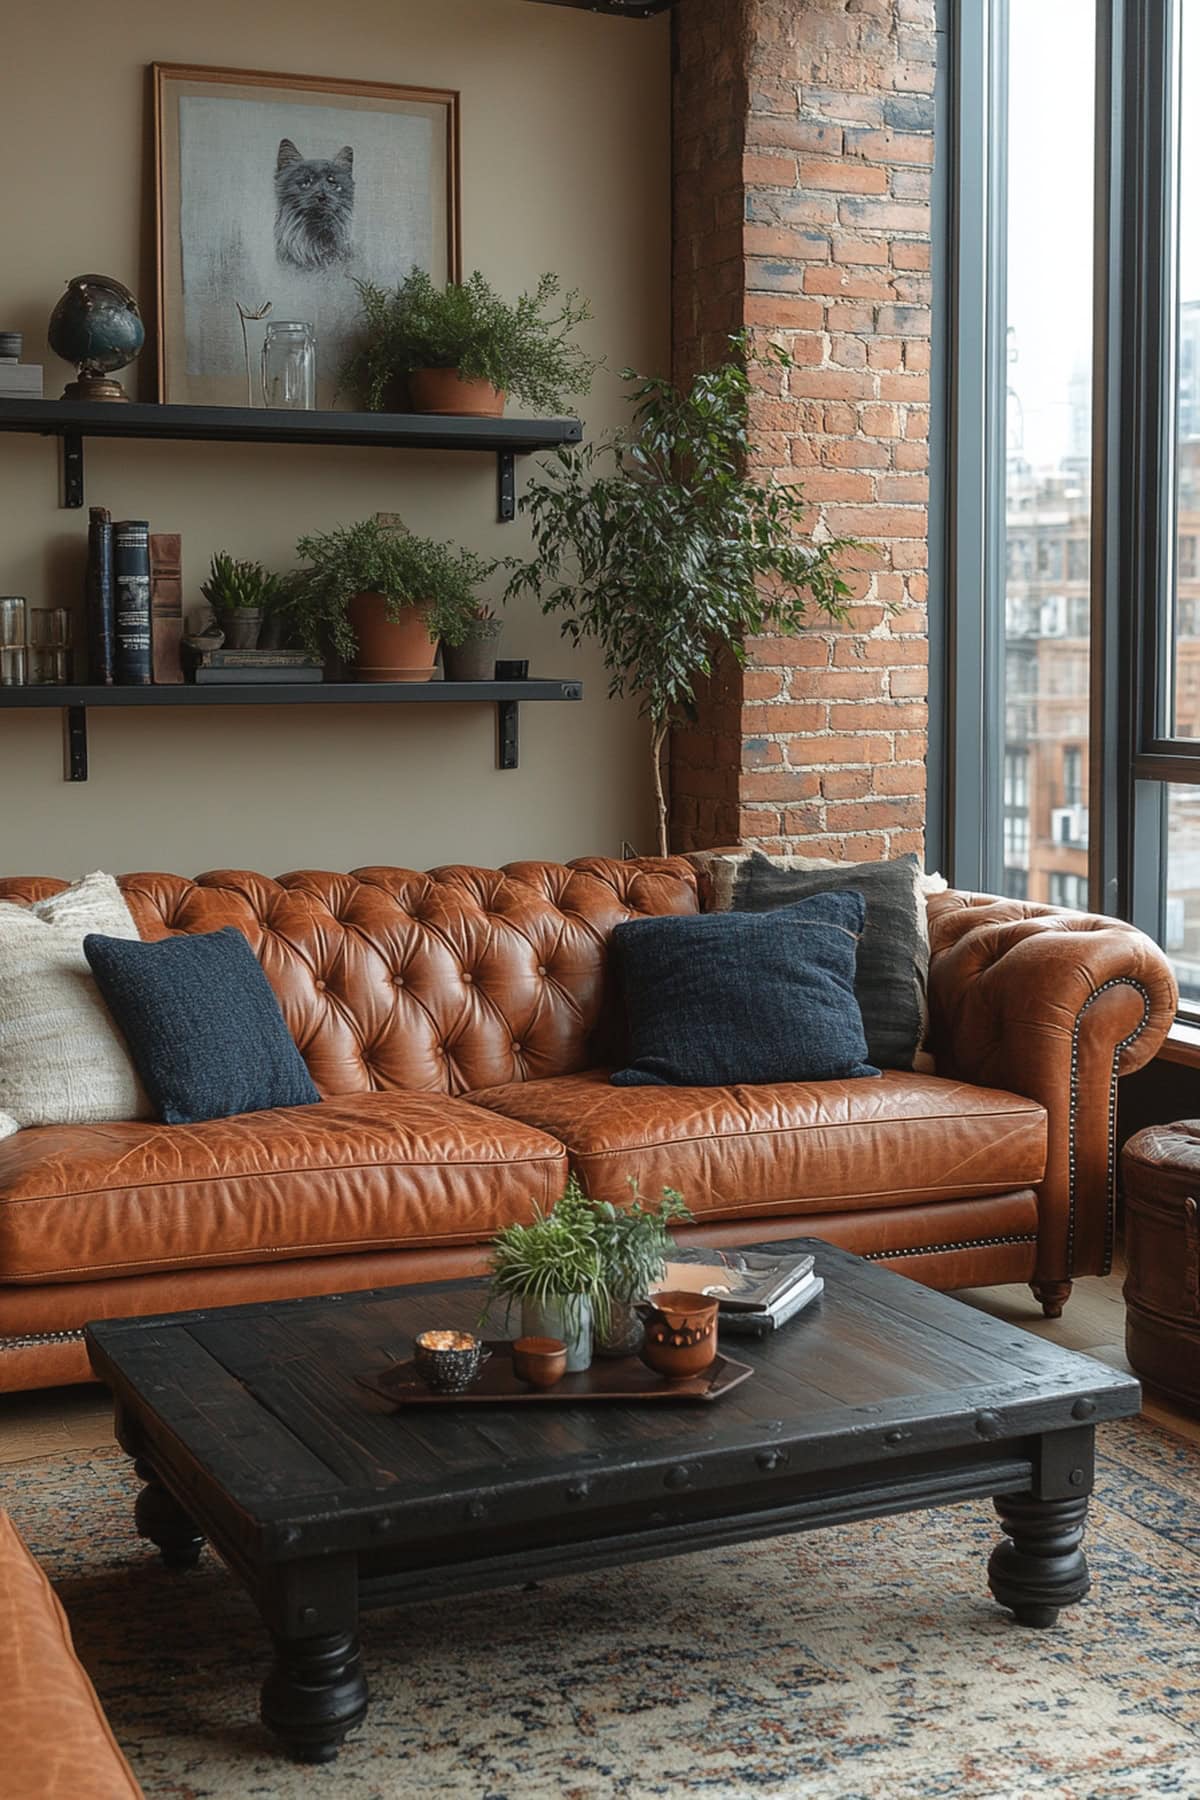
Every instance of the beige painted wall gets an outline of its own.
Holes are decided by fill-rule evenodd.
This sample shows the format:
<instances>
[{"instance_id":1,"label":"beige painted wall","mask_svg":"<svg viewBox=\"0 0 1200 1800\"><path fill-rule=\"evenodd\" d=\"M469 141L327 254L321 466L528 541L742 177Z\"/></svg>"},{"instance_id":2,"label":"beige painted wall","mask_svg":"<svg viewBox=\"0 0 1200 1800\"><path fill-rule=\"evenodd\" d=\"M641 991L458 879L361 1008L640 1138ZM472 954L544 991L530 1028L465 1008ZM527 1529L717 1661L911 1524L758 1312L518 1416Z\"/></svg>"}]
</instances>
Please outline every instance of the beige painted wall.
<instances>
[{"instance_id":1,"label":"beige painted wall","mask_svg":"<svg viewBox=\"0 0 1200 1800\"><path fill-rule=\"evenodd\" d=\"M463 259L512 293L550 267L590 296L596 316L587 337L609 363L584 410L590 433L622 416L619 368L666 366L668 317L668 53L665 21L635 22L516 0L295 0L249 6L242 0L122 0L115 25L97 32L95 6L64 0L50 10L28 9L6 49L0 131L19 174L4 198L0 327L25 330L27 359L47 362L47 394L57 394L72 372L45 350L44 323L68 276L87 269L109 272L131 284L152 310L147 66L152 60L312 73L458 88L462 93ZM495 770L493 709L484 707L93 710L89 717L91 776L85 785L63 783L59 713L0 712L0 872L72 874L88 869L328 868L617 853L622 838L653 848L643 730L631 705L609 703L598 657L560 644L557 625L529 605L510 615L504 653L530 656L534 672L584 677L584 703L525 707L519 771ZM394 509L414 528L502 555L525 547L525 526L495 523L495 461L405 451L88 443L87 501L183 533L186 590L193 603L215 547L287 567L300 531ZM0 437L0 592L24 592L34 605L76 601L88 515L59 510L56 450L38 438Z\"/></svg>"}]
</instances>

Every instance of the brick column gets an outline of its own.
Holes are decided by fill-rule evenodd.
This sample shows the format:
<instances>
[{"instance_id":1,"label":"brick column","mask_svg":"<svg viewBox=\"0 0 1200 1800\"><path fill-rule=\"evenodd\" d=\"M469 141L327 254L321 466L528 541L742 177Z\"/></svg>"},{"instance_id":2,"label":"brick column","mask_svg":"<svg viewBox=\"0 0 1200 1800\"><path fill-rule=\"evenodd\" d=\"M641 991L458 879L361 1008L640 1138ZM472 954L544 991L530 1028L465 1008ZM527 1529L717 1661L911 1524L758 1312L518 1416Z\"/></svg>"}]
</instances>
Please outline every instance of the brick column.
<instances>
[{"instance_id":1,"label":"brick column","mask_svg":"<svg viewBox=\"0 0 1200 1800\"><path fill-rule=\"evenodd\" d=\"M813 533L855 537L852 616L844 626L754 641L745 671L729 661L703 695L696 727L676 733L672 749L673 836L679 849L740 840L763 848L866 859L922 847L926 732L927 464L934 54L933 0L690 0L676 11L674 305L676 379L719 357L728 333L746 324L786 345L796 364L785 378L762 383L752 413L753 454L760 465L804 486Z\"/></svg>"}]
</instances>

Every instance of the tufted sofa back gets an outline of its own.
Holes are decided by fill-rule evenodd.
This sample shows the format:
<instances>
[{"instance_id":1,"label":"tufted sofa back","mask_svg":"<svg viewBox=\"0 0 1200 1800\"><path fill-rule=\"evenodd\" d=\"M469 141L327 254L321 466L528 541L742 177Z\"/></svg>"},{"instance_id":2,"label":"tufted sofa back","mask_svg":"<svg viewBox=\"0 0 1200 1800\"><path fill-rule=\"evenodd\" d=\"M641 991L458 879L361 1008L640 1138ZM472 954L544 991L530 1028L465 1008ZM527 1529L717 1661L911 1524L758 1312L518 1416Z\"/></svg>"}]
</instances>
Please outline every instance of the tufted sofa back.
<instances>
[{"instance_id":1,"label":"tufted sofa back","mask_svg":"<svg viewBox=\"0 0 1200 1800\"><path fill-rule=\"evenodd\" d=\"M276 879L242 871L216 871L191 880L166 874L131 874L118 878L143 938L212 931L231 924L243 932L272 983L290 1029L321 1092L330 1095L400 1087L457 1094L486 1086L577 1071L598 1060L604 1048L606 945L614 925L633 916L699 911L696 873L683 858L618 861L595 858L564 864L525 862L495 870L452 865L424 873L389 867L365 868L346 874L299 870ZM59 879L0 878L0 899L31 903L68 885Z\"/></svg>"}]
</instances>

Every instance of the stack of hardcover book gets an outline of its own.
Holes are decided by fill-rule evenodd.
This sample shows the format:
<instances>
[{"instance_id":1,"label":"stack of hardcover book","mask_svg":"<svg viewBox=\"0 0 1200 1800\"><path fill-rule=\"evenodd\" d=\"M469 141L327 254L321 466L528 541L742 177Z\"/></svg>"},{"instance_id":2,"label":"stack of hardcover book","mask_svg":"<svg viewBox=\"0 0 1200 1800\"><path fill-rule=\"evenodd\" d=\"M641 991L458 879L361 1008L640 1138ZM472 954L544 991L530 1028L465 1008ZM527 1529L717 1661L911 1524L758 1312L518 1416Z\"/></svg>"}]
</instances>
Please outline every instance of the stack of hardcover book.
<instances>
[{"instance_id":1,"label":"stack of hardcover book","mask_svg":"<svg viewBox=\"0 0 1200 1800\"><path fill-rule=\"evenodd\" d=\"M147 520L114 522L106 508L90 508L85 594L90 682L100 685L177 684L181 682L182 596L181 541L178 533L151 533Z\"/></svg>"},{"instance_id":2,"label":"stack of hardcover book","mask_svg":"<svg viewBox=\"0 0 1200 1800\"><path fill-rule=\"evenodd\" d=\"M813 1255L699 1248L677 1248L656 1287L658 1291L693 1290L719 1298L719 1331L761 1336L787 1322L819 1296L824 1287L823 1278L816 1274Z\"/></svg>"},{"instance_id":3,"label":"stack of hardcover book","mask_svg":"<svg viewBox=\"0 0 1200 1800\"><path fill-rule=\"evenodd\" d=\"M239 650L217 648L189 651L193 680L199 685L278 684L283 685L321 683L324 677L324 665L301 650Z\"/></svg>"},{"instance_id":4,"label":"stack of hardcover book","mask_svg":"<svg viewBox=\"0 0 1200 1800\"><path fill-rule=\"evenodd\" d=\"M23 340L20 332L0 332L0 398L25 399L41 399L43 395L43 370L41 365L25 364L20 362Z\"/></svg>"}]
</instances>

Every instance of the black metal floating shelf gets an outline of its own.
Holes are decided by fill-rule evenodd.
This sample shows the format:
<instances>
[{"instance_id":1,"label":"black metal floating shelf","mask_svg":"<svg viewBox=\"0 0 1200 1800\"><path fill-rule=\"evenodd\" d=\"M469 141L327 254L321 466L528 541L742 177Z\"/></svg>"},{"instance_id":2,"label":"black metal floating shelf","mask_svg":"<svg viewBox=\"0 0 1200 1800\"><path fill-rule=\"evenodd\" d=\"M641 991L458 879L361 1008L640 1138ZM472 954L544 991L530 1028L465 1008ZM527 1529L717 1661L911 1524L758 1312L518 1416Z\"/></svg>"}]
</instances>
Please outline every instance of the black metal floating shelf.
<instances>
[{"instance_id":1,"label":"black metal floating shelf","mask_svg":"<svg viewBox=\"0 0 1200 1800\"><path fill-rule=\"evenodd\" d=\"M583 427L578 419L541 420L329 411L302 411L128 403L0 399L0 431L58 436L63 444L63 505L71 509L84 505L83 440L90 437L183 441L337 445L495 453L498 467L498 512L502 521L512 520L515 512L515 456L581 441Z\"/></svg>"},{"instance_id":2,"label":"black metal floating shelf","mask_svg":"<svg viewBox=\"0 0 1200 1800\"><path fill-rule=\"evenodd\" d=\"M113 707L314 704L428 704L495 703L497 715L497 768L516 769L519 759L519 706L525 702L582 700L582 683L574 680L528 679L515 681L384 683L286 683L140 686L46 685L0 688L0 710L62 708L64 723L64 780L86 781L88 770L87 709L94 706Z\"/></svg>"}]
</instances>

